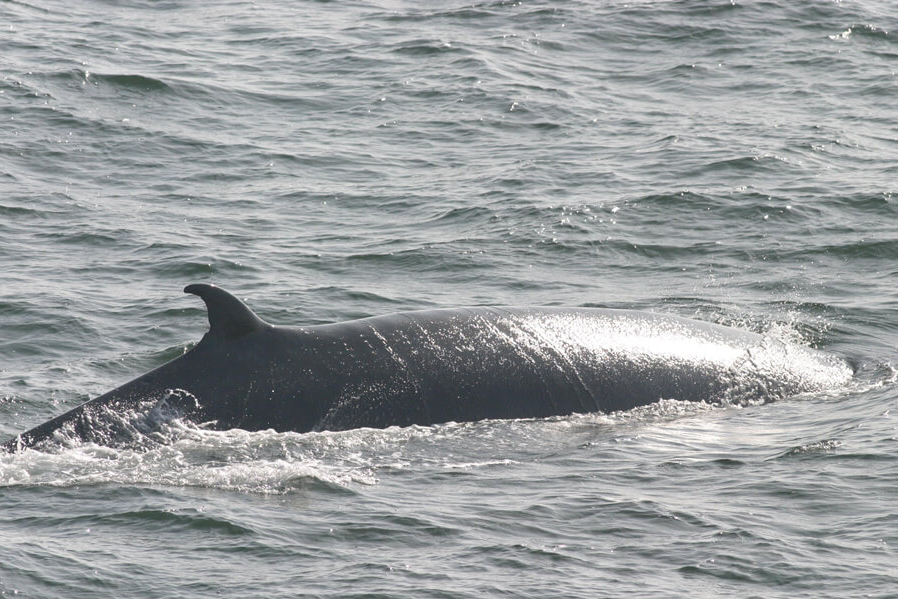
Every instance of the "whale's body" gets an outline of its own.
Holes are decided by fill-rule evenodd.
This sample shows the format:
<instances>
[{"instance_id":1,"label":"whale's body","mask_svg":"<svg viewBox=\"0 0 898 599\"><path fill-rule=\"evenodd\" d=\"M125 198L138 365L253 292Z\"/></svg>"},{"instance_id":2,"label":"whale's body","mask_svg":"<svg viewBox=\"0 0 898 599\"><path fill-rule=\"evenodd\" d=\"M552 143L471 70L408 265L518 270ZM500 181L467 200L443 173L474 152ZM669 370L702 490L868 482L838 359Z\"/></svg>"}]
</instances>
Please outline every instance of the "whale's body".
<instances>
[{"instance_id":1,"label":"whale's body","mask_svg":"<svg viewBox=\"0 0 898 599\"><path fill-rule=\"evenodd\" d=\"M61 429L90 440L90 428L98 411L127 409L146 401L180 397L187 417L221 429L296 431L333 430L508 418L532 418L581 413L624 410L665 399L717 402L733 398L771 399L835 387L852 375L843 359L802 346L788 344L742 330L660 314L611 309L511 308L482 307L401 313L335 324L301 327L279 327L264 322L230 293L209 284L189 285L184 291L201 296L209 310L210 330L192 350L162 366L33 429L4 444L10 450L37 445Z\"/></svg>"}]
</instances>

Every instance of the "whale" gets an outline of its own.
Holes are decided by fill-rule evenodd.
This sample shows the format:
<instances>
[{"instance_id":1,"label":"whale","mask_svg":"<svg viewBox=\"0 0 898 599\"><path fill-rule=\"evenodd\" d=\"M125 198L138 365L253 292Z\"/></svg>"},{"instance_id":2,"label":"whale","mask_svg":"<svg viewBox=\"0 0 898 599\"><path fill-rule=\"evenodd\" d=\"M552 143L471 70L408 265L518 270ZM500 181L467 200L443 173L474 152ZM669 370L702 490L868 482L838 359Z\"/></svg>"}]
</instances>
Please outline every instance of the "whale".
<instances>
[{"instance_id":1,"label":"whale","mask_svg":"<svg viewBox=\"0 0 898 599\"><path fill-rule=\"evenodd\" d=\"M263 320L233 294L212 284L190 284L183 290L204 300L210 328L195 346L163 365L5 442L8 451L45 447L60 439L115 444L115 427L101 426L104 417L163 402L183 418L209 428L305 432L420 425L500 419L536 419L573 414L627 410L667 399L712 403L766 401L837 388L851 379L854 370L844 358L810 347L739 329L662 313L602 308L518 307L472 307L405 312L315 326L275 326Z\"/></svg>"}]
</instances>

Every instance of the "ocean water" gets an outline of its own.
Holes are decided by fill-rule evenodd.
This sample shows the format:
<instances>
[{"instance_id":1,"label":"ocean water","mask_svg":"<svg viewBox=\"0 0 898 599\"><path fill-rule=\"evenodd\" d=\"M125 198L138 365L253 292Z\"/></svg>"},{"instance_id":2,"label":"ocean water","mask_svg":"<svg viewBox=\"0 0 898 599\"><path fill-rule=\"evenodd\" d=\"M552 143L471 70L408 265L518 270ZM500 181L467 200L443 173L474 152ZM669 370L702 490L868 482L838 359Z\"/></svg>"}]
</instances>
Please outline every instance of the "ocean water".
<instances>
[{"instance_id":1,"label":"ocean water","mask_svg":"<svg viewBox=\"0 0 898 599\"><path fill-rule=\"evenodd\" d=\"M166 443L141 448L73 447L0 456L0 595L37 598L126 597L895 597L898 592L898 354L898 107L898 15L890 1L808 1L410 2L406 1L58 2L0 3L0 438L6 439L177 356L197 342L208 327L202 302L180 291L189 282L213 282L240 295L265 319L278 324L316 324L410 309L472 305L602 306L668 313L754 331L843 356L856 371L847 387L758 405L720 406L669 399L631 412L332 433L214 432L174 420Z\"/></svg>"}]
</instances>

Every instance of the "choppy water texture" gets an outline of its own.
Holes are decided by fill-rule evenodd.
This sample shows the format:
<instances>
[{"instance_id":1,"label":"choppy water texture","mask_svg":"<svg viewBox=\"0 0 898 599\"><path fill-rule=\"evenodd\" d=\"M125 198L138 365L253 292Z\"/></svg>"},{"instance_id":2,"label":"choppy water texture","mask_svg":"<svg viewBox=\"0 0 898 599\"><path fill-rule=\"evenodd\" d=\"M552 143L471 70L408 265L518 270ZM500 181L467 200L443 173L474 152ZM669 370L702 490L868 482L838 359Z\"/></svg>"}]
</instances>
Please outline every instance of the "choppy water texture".
<instances>
[{"instance_id":1,"label":"choppy water texture","mask_svg":"<svg viewBox=\"0 0 898 599\"><path fill-rule=\"evenodd\" d=\"M744 328L845 356L858 371L848 388L740 408L667 401L628 413L305 435L207 431L174 421L167 444L115 449L91 445L0 457L0 595L26 597L814 597L893 597L898 584L898 395L895 388L898 137L898 23L892 3L876 1L316 2L3 2L0 13L0 433L4 439L181 354L207 327L201 304L179 293L186 282L211 281L235 291L275 324L312 324L415 308L482 304L604 306L665 312Z\"/></svg>"}]
</instances>

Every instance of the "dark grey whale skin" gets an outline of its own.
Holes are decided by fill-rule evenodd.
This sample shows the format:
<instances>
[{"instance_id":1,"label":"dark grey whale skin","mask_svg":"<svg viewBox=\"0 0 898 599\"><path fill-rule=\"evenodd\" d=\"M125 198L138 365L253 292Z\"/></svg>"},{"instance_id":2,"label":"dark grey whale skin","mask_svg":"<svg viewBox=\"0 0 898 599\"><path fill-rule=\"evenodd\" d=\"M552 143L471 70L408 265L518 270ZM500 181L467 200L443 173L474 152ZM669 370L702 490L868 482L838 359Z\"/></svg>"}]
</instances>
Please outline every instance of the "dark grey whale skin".
<instances>
[{"instance_id":1,"label":"dark grey whale skin","mask_svg":"<svg viewBox=\"0 0 898 599\"><path fill-rule=\"evenodd\" d=\"M487 419L534 418L581 413L626 410L665 398L715 402L733 396L769 399L831 387L852 376L844 360L809 348L785 344L745 331L676 317L635 311L588 308L488 308L442 309L394 314L335 324L301 327L273 326L261 320L235 296L210 284L192 284L184 289L205 300L211 329L193 349L158 368L8 441L3 447L13 451L39 444L63 426L80 438L88 438L97 408L121 410L168 396L188 397L182 408L187 418L221 429L306 431L417 425Z\"/></svg>"}]
</instances>

